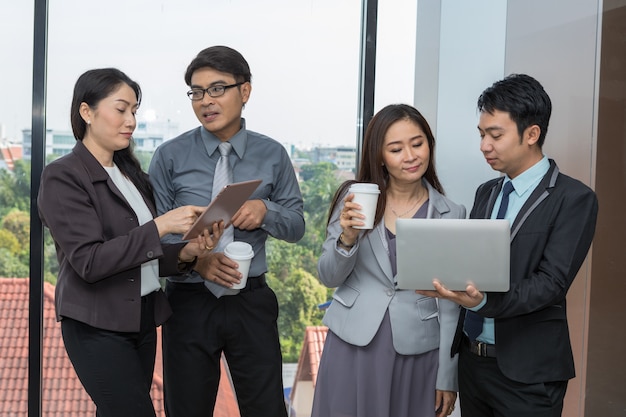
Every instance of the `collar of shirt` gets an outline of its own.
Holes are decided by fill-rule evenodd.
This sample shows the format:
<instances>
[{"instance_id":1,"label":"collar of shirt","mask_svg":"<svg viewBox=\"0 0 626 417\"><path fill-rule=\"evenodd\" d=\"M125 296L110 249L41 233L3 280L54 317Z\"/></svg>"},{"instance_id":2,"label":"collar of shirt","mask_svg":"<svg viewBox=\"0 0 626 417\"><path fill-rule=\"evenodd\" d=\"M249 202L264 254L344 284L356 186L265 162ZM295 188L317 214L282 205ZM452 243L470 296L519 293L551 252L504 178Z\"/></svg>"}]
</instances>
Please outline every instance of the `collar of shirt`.
<instances>
[{"instance_id":1,"label":"collar of shirt","mask_svg":"<svg viewBox=\"0 0 626 417\"><path fill-rule=\"evenodd\" d=\"M243 117L241 120L240 130L228 140L231 144L234 152L241 160L245 152L247 139L247 135L245 119ZM201 136L209 155L213 155L215 152L219 152L217 149L221 141L215 135L203 128L201 130Z\"/></svg>"},{"instance_id":2,"label":"collar of shirt","mask_svg":"<svg viewBox=\"0 0 626 417\"><path fill-rule=\"evenodd\" d=\"M513 182L514 190L509 197L509 206L505 218L509 220L511 224L532 192L540 182L548 171L550 166L548 158L544 155L542 159L521 174L516 177L512 180L506 175L504 179L503 185L508 181ZM502 199L502 190L495 203L491 218L495 219Z\"/></svg>"},{"instance_id":3,"label":"collar of shirt","mask_svg":"<svg viewBox=\"0 0 626 417\"><path fill-rule=\"evenodd\" d=\"M532 191L548 171L550 166L548 158L544 155L542 159L534 165L512 180L509 179L507 175L505 178L505 182L508 180L512 182L515 189L515 193L518 196L522 196L529 191Z\"/></svg>"}]
</instances>

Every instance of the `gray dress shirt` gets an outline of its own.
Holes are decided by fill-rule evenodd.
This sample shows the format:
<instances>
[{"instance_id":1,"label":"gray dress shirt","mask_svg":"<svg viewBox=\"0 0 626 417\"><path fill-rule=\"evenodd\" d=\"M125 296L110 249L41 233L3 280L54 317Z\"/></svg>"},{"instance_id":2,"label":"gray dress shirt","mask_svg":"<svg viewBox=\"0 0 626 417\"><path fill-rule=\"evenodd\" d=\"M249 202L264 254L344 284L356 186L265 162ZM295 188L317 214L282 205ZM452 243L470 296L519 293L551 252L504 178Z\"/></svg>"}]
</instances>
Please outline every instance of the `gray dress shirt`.
<instances>
[{"instance_id":1,"label":"gray dress shirt","mask_svg":"<svg viewBox=\"0 0 626 417\"><path fill-rule=\"evenodd\" d=\"M292 163L285 149L279 142L258 133L246 130L243 118L241 128L229 141L234 147L229 157L235 183L259 178L262 182L249 199L261 199L267 207L267 212L260 228L251 231L235 229L235 240L247 242L253 246L255 254L250 267L249 276L258 276L267 271L265 244L268 235L289 242L296 242L304 236L305 226L303 214L303 201ZM162 144L155 152L149 168L150 181L153 185L158 215L180 206L189 205L205 206L210 204L215 168L220 155L218 148L220 140L205 129L200 126ZM169 278L177 281L192 282L203 282L202 278L194 272L186 276ZM179 242L182 235L170 235L164 238L169 242Z\"/></svg>"}]
</instances>

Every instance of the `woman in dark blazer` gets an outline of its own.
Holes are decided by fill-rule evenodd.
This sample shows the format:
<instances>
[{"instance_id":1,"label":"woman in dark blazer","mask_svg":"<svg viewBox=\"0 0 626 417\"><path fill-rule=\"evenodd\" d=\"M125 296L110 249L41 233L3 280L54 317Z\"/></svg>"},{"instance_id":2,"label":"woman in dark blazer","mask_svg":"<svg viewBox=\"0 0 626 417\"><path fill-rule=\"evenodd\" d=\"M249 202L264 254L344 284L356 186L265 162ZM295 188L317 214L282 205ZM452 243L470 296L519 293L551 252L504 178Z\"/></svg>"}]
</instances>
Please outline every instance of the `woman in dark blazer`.
<instances>
[{"instance_id":1,"label":"woman in dark blazer","mask_svg":"<svg viewBox=\"0 0 626 417\"><path fill-rule=\"evenodd\" d=\"M434 166L435 139L424 117L413 107L406 105L390 105L378 112L367 127L357 182L377 183L380 191L373 229L364 231L354 227L363 225L363 216L355 211L358 207L349 188L354 181L345 183L339 188L331 205L327 236L318 265L320 280L329 287L336 287L332 302L324 317L324 322L329 328L319 368L313 404L313 417L378 417L447 416L452 412L457 392L457 358L449 355L459 313L459 306L446 300L438 303L436 299L396 288L395 225L397 218L465 218L466 209L445 197Z\"/></svg>"},{"instance_id":2,"label":"woman in dark blazer","mask_svg":"<svg viewBox=\"0 0 626 417\"><path fill-rule=\"evenodd\" d=\"M139 85L115 68L88 70L76 82L71 109L71 124L77 143L71 153L49 164L43 171L38 200L40 217L50 231L56 246L59 268L56 290L56 314L61 323L64 344L79 378L96 405L98 417L153 417L155 413L150 394L156 348L156 327L168 318L170 310L160 285L159 276L185 273L193 266L197 257L208 253L219 238L222 228L215 226L211 236L208 231L192 241L173 245L161 244L161 237L169 233L185 233L203 208L192 206L181 207L156 218L151 185L131 150L132 134L136 126L135 116L141 97Z\"/></svg>"}]
</instances>

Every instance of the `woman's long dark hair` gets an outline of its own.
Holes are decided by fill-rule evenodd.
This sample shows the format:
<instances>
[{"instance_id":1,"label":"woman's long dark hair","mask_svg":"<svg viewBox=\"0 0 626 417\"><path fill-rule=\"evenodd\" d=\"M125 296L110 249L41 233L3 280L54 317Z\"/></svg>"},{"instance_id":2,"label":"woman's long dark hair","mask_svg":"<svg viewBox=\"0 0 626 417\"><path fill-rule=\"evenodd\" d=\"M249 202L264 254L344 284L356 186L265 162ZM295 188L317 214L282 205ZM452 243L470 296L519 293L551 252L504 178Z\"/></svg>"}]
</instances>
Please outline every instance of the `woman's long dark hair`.
<instances>
[{"instance_id":1,"label":"woman's long dark hair","mask_svg":"<svg viewBox=\"0 0 626 417\"><path fill-rule=\"evenodd\" d=\"M80 105L85 102L90 108L95 110L101 101L113 93L124 83L132 88L135 93L139 106L142 96L139 84L131 79L121 71L115 68L91 69L81 75L75 84L71 108L71 123L74 137L81 142L86 134L87 124L80 114ZM130 145L126 148L114 152L113 160L123 174L130 179L142 194L154 203L153 189L148 179L148 175L143 171L140 164L133 151L134 142L131 138Z\"/></svg>"},{"instance_id":2,"label":"woman's long dark hair","mask_svg":"<svg viewBox=\"0 0 626 417\"><path fill-rule=\"evenodd\" d=\"M340 199L354 183L376 183L381 191L374 221L374 226L378 225L384 216L389 178L389 174L383 162L383 150L385 136L391 125L401 120L408 120L418 125L426 136L429 145L430 155L430 162L423 177L440 193L445 193L436 173L434 157L435 153L435 139L428 123L421 113L413 107L405 104L392 104L381 109L371 120L366 129L361 160L358 173L356 179L344 182L335 193L329 210L328 223Z\"/></svg>"}]
</instances>

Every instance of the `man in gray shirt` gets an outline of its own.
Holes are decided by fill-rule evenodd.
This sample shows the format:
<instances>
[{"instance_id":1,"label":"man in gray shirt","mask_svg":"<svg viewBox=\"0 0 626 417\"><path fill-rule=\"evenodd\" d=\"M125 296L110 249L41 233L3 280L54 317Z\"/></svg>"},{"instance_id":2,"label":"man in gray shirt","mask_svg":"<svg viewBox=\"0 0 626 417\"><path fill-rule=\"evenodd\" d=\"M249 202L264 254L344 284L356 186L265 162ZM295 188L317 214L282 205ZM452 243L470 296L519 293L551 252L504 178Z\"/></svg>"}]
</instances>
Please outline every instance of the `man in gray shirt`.
<instances>
[{"instance_id":1,"label":"man in gray shirt","mask_svg":"<svg viewBox=\"0 0 626 417\"><path fill-rule=\"evenodd\" d=\"M233 217L234 240L252 244L254 254L246 287L239 291L229 288L240 280L235 263L218 250L198 259L193 272L187 276L168 278L166 292L174 313L163 328L163 344L165 407L168 417L205 417L213 414L220 376L220 359L222 352L227 359L242 417L278 417L287 415L283 397L282 362L277 326L278 304L274 293L265 282L266 262L265 243L268 236L294 243L303 236L305 228L302 197L290 159L283 146L275 140L246 129L242 111L251 94L251 75L248 64L239 52L224 46L213 46L201 51L188 66L184 79L191 89L188 93L195 114L202 125L162 144L155 152L149 170L159 214L186 204L205 205L210 203L220 143L227 142L232 145L229 160L234 182L258 179L263 181L250 198ZM180 236L168 236L169 240L180 240Z\"/></svg>"}]
</instances>

